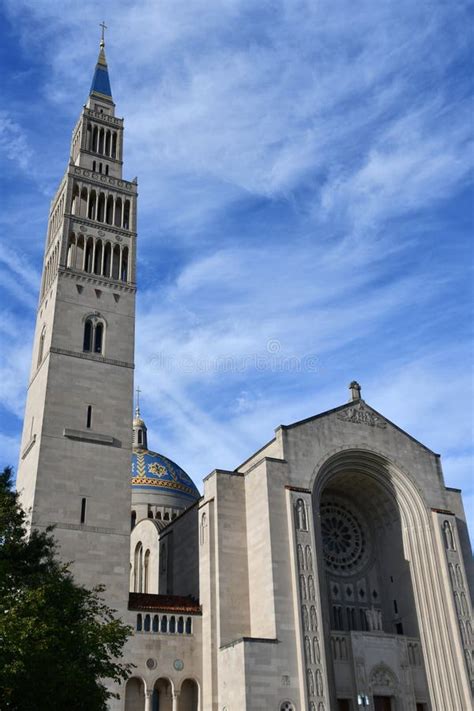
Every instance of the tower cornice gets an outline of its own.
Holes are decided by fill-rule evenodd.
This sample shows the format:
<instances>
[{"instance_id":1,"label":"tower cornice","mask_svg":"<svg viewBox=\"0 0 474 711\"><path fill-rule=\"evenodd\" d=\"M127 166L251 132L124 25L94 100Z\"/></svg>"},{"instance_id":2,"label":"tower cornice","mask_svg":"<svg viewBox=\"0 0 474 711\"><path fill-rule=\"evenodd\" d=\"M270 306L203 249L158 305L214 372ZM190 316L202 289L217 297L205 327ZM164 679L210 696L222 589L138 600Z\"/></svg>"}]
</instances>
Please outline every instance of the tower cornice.
<instances>
[{"instance_id":1,"label":"tower cornice","mask_svg":"<svg viewBox=\"0 0 474 711\"><path fill-rule=\"evenodd\" d=\"M58 273L64 277L69 278L73 278L78 282L95 284L93 285L111 288L115 291L130 293L134 294L137 290L136 283L132 282L122 283L102 276L86 273L67 267L59 267Z\"/></svg>"},{"instance_id":2,"label":"tower cornice","mask_svg":"<svg viewBox=\"0 0 474 711\"><path fill-rule=\"evenodd\" d=\"M83 106L83 115L84 115L106 125L112 124L115 128L123 129L124 119L119 117L112 116L107 114L98 112L88 108L87 106ZM82 114L78 121L79 124L82 117Z\"/></svg>"},{"instance_id":3,"label":"tower cornice","mask_svg":"<svg viewBox=\"0 0 474 711\"><path fill-rule=\"evenodd\" d=\"M86 227L87 229L78 231L83 232L84 237L88 236L88 229L91 228L97 231L98 235L102 238L107 232L112 236L118 237L117 242L124 238L130 240L137 236L137 232L129 230L127 231L123 228L119 228L108 224L95 221L84 217L80 217L69 213L64 216L70 220L70 221Z\"/></svg>"},{"instance_id":4,"label":"tower cornice","mask_svg":"<svg viewBox=\"0 0 474 711\"><path fill-rule=\"evenodd\" d=\"M79 177L84 181L95 185L99 185L104 187L108 186L119 192L132 196L137 194L138 183L95 172L89 169L69 164L67 172L67 176L72 178Z\"/></svg>"}]
</instances>

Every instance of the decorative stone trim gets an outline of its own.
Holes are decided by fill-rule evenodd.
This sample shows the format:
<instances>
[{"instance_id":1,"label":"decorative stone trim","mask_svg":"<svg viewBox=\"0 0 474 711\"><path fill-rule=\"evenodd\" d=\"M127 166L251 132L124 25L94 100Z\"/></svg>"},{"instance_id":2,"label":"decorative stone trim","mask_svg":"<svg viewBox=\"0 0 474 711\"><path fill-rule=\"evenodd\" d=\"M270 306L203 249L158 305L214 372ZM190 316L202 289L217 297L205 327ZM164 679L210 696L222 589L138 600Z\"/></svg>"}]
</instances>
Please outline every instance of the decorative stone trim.
<instances>
[{"instance_id":1,"label":"decorative stone trim","mask_svg":"<svg viewBox=\"0 0 474 711\"><path fill-rule=\"evenodd\" d=\"M137 232L130 230L125 230L116 226L100 222L68 213L65 213L64 217L77 224L83 226L83 229L79 228L81 232L86 232L90 228L101 230L125 237L130 239L137 236Z\"/></svg>"},{"instance_id":2,"label":"decorative stone trim","mask_svg":"<svg viewBox=\"0 0 474 711\"><path fill-rule=\"evenodd\" d=\"M312 504L310 491L287 486L290 520L296 568L294 572L299 610L299 632L303 666L302 675L306 682L306 708L310 711L327 711L329 700L326 675L324 642L322 641L323 625L315 544Z\"/></svg>"},{"instance_id":3,"label":"decorative stone trim","mask_svg":"<svg viewBox=\"0 0 474 711\"><path fill-rule=\"evenodd\" d=\"M64 278L75 278L76 281L80 281L86 283L90 283L95 285L112 287L115 290L130 293L136 293L137 289L134 283L130 282L124 283L125 282L120 282L101 276L76 270L69 267L59 267L58 271Z\"/></svg>"},{"instance_id":4,"label":"decorative stone trim","mask_svg":"<svg viewBox=\"0 0 474 711\"><path fill-rule=\"evenodd\" d=\"M454 513L447 511L432 509L439 527L439 535L444 549L448 573L449 584L458 624L461 642L463 649L466 667L472 690L474 688L474 639L473 620L470 596L466 580L463 562L459 552L460 547L456 524L456 518Z\"/></svg>"},{"instance_id":5,"label":"decorative stone trim","mask_svg":"<svg viewBox=\"0 0 474 711\"><path fill-rule=\"evenodd\" d=\"M107 358L90 353L76 352L65 349L51 347L50 352L52 353L74 357L75 357L105 364L134 369L134 364L123 361L112 359Z\"/></svg>"},{"instance_id":6,"label":"decorative stone trim","mask_svg":"<svg viewBox=\"0 0 474 711\"><path fill-rule=\"evenodd\" d=\"M118 442L113 436L86 431L64 428L63 435L70 439L101 444L112 446L117 444Z\"/></svg>"},{"instance_id":7,"label":"decorative stone trim","mask_svg":"<svg viewBox=\"0 0 474 711\"><path fill-rule=\"evenodd\" d=\"M90 525L82 524L59 523L56 521L51 521L41 525L42 528L47 528L48 526L52 526L56 529L83 531L116 535L121 536L128 540L129 538L129 531L124 533L115 529L104 527L88 526ZM35 527L39 527L39 524L35 523Z\"/></svg>"},{"instance_id":8,"label":"decorative stone trim","mask_svg":"<svg viewBox=\"0 0 474 711\"><path fill-rule=\"evenodd\" d=\"M21 459L24 460L34 445L37 438L35 433L26 445L21 455Z\"/></svg>"},{"instance_id":9,"label":"decorative stone trim","mask_svg":"<svg viewBox=\"0 0 474 711\"><path fill-rule=\"evenodd\" d=\"M387 423L380 417L365 407L360 400L355 406L346 409L340 412L336 415L337 419L347 422L358 424L363 424L372 427L383 428L384 430L387 426Z\"/></svg>"},{"instance_id":10,"label":"decorative stone trim","mask_svg":"<svg viewBox=\"0 0 474 711\"><path fill-rule=\"evenodd\" d=\"M246 637L245 636L236 639L223 645L219 647L220 650L233 647L238 644L243 643L255 643L276 644L280 643L279 639L275 638L268 638Z\"/></svg>"},{"instance_id":11,"label":"decorative stone trim","mask_svg":"<svg viewBox=\"0 0 474 711\"><path fill-rule=\"evenodd\" d=\"M115 191L124 193L133 197L136 192L136 183L133 183L107 175L85 168L74 166L68 174L72 177L76 176L86 180L88 182L95 184L99 183L105 185L113 187Z\"/></svg>"},{"instance_id":12,"label":"decorative stone trim","mask_svg":"<svg viewBox=\"0 0 474 711\"><path fill-rule=\"evenodd\" d=\"M102 113L102 114L91 109L84 107L84 115L94 119L103 124L106 125L112 124L116 127L122 129L123 127L123 118L121 118Z\"/></svg>"}]
</instances>

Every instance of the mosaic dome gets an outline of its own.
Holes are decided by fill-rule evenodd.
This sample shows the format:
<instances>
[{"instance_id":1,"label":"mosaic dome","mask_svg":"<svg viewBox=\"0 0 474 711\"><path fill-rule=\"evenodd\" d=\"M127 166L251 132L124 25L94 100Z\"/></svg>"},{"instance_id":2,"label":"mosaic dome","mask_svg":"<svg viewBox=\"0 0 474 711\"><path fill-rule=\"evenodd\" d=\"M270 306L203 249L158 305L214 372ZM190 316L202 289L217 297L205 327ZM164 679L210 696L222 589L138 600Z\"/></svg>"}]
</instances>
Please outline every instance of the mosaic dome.
<instances>
[{"instance_id":1,"label":"mosaic dome","mask_svg":"<svg viewBox=\"0 0 474 711\"><path fill-rule=\"evenodd\" d=\"M201 496L189 475L175 463L163 455L142 447L134 449L132 457L132 490L153 491L157 493L161 490L176 494L181 495L188 506Z\"/></svg>"}]
</instances>

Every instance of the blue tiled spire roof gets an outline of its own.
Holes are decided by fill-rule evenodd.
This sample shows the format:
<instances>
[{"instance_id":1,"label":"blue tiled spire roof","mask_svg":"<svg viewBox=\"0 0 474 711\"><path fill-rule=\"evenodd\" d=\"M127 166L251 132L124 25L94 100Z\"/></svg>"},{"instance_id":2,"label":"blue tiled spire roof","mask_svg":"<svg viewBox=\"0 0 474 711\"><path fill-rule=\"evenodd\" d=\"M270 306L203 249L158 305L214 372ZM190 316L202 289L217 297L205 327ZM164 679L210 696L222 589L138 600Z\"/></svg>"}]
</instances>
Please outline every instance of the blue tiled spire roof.
<instances>
[{"instance_id":1,"label":"blue tiled spire roof","mask_svg":"<svg viewBox=\"0 0 474 711\"><path fill-rule=\"evenodd\" d=\"M90 94L94 93L112 99L112 95L104 47L104 43L103 40L100 44L100 49L98 59L95 70L90 91Z\"/></svg>"}]
</instances>

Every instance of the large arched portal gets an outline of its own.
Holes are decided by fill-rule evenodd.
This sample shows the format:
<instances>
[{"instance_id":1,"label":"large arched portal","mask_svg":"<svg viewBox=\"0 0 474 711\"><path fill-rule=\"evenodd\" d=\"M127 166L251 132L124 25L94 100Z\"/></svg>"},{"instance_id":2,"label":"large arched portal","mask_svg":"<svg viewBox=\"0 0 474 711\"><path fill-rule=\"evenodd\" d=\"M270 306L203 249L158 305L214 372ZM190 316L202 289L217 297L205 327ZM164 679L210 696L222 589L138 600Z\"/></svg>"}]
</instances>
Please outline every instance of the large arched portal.
<instances>
[{"instance_id":1,"label":"large arched portal","mask_svg":"<svg viewBox=\"0 0 474 711\"><path fill-rule=\"evenodd\" d=\"M419 634L414 596L409 564L404 554L401 513L394 492L382 487L379 481L362 472L348 469L337 473L329 480L321 493L319 508L326 594L332 632L376 631L418 638Z\"/></svg>"},{"instance_id":2,"label":"large arched portal","mask_svg":"<svg viewBox=\"0 0 474 711\"><path fill-rule=\"evenodd\" d=\"M434 709L454 711L465 706L470 692L453 660L460 655L459 641L450 634L449 616L454 616L452 600L445 595L442 580L446 565L437 547L432 515L420 491L409 474L382 454L361 449L346 449L335 453L315 469L313 475L312 501L322 607L325 611L326 638L331 641L326 650L332 673L334 700L343 665L353 663L351 672L357 687L355 692L373 700L377 693L370 685L370 670L382 654L382 645L393 650L390 673L401 682L392 695L396 711L414 703L414 691L404 682L406 661L410 654L409 640L419 640L427 681L427 695ZM366 651L371 644L375 650L371 660Z\"/></svg>"}]
</instances>

